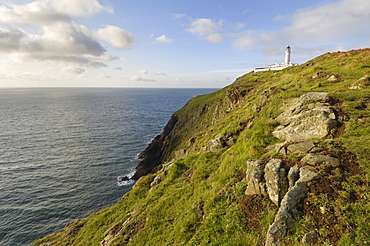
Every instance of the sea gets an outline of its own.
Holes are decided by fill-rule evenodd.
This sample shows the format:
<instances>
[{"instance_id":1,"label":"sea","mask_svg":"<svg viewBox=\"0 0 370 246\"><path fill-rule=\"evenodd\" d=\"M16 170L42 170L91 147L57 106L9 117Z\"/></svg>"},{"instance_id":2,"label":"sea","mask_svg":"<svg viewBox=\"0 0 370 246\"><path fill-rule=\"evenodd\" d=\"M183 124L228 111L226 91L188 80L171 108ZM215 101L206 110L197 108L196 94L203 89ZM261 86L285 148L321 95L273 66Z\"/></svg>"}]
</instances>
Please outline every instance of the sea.
<instances>
[{"instance_id":1,"label":"sea","mask_svg":"<svg viewBox=\"0 0 370 246\"><path fill-rule=\"evenodd\" d=\"M145 149L153 138L160 133L172 114L183 106L194 96L213 92L218 89L111 88L14 88L10 89L0 89L0 246L30 245L37 239L62 230L68 223L91 214L114 204L132 188L133 182L119 182L121 176L132 175L139 161L138 154Z\"/></svg>"}]
</instances>

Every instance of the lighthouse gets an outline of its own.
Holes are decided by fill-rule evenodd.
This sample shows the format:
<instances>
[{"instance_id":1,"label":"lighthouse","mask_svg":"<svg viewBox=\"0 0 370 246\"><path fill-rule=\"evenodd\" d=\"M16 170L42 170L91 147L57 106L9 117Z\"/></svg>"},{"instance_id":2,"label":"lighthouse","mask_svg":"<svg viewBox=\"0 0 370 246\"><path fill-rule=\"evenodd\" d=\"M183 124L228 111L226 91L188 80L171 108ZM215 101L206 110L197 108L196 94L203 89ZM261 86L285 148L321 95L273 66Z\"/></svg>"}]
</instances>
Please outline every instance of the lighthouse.
<instances>
[{"instance_id":1,"label":"lighthouse","mask_svg":"<svg viewBox=\"0 0 370 246\"><path fill-rule=\"evenodd\" d=\"M285 65L289 65L290 63L290 61L291 49L289 45L286 50L285 57L284 65L285 63Z\"/></svg>"},{"instance_id":2,"label":"lighthouse","mask_svg":"<svg viewBox=\"0 0 370 246\"><path fill-rule=\"evenodd\" d=\"M277 63L273 65L267 66L269 67L264 67L256 68L255 67L254 72L271 71L281 70L290 67L295 66L298 64L293 64L290 59L291 53L291 47L289 46L287 46L285 54L285 57L284 62L280 63L281 64Z\"/></svg>"}]
</instances>

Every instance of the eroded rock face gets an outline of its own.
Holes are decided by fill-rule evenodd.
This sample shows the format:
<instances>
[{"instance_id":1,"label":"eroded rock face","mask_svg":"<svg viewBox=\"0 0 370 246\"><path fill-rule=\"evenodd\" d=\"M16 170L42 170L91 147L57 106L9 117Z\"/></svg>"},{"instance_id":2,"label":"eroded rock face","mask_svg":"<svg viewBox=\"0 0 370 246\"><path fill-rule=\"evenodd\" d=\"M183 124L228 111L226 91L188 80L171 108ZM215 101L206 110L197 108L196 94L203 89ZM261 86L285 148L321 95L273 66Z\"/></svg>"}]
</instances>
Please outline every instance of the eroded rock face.
<instances>
[{"instance_id":1,"label":"eroded rock face","mask_svg":"<svg viewBox=\"0 0 370 246\"><path fill-rule=\"evenodd\" d=\"M275 203L278 206L282 198L286 192L288 188L288 185L286 177L286 170L282 167L283 161L279 159L271 159L266 165L264 170L265 172L265 176L267 192L271 201Z\"/></svg>"},{"instance_id":2,"label":"eroded rock face","mask_svg":"<svg viewBox=\"0 0 370 246\"><path fill-rule=\"evenodd\" d=\"M290 151L292 153L309 153L315 146L315 144L311 141L299 141L301 142L294 143L289 145L288 147L288 151Z\"/></svg>"},{"instance_id":3,"label":"eroded rock face","mask_svg":"<svg viewBox=\"0 0 370 246\"><path fill-rule=\"evenodd\" d=\"M286 154L296 153L301 154L313 152L317 150L316 146L313 141L306 140L300 141L293 141L287 140L287 141L266 147L267 152L273 151L271 152L275 152L278 154Z\"/></svg>"},{"instance_id":4,"label":"eroded rock face","mask_svg":"<svg viewBox=\"0 0 370 246\"><path fill-rule=\"evenodd\" d=\"M316 138L321 138L327 136L330 132L337 124L336 117L334 111L330 108L328 103L330 98L328 93L312 92L300 96L302 97L294 99L281 108L286 111L284 112L275 119L281 124L272 134L278 138L288 140L306 140Z\"/></svg>"},{"instance_id":5,"label":"eroded rock face","mask_svg":"<svg viewBox=\"0 0 370 246\"><path fill-rule=\"evenodd\" d=\"M212 151L216 151L221 149L226 146L226 145L225 141L223 137L220 136L222 135L217 135L215 139L208 141L208 146L207 150Z\"/></svg>"},{"instance_id":6,"label":"eroded rock face","mask_svg":"<svg viewBox=\"0 0 370 246\"><path fill-rule=\"evenodd\" d=\"M307 155L301 159L300 163L305 163L313 165L327 164L332 165L337 165L340 163L338 159L337 158L323 155L317 155L309 154Z\"/></svg>"},{"instance_id":7,"label":"eroded rock face","mask_svg":"<svg viewBox=\"0 0 370 246\"><path fill-rule=\"evenodd\" d=\"M292 167L283 167L283 160L279 159L271 159L263 168L259 161L247 160L247 167L246 178L248 181L248 185L246 191L246 195L268 195L271 201L275 203L279 208L274 220L274 221L269 228L266 238L266 246L275 246L280 245L282 240L286 237L287 233L291 228L293 224L292 218L298 213L297 207L303 198L307 195L309 182L320 177L315 171L314 167L307 165L300 167L296 165ZM331 157L325 156L328 158L333 158Z\"/></svg>"},{"instance_id":8,"label":"eroded rock face","mask_svg":"<svg viewBox=\"0 0 370 246\"><path fill-rule=\"evenodd\" d=\"M266 188L265 183L262 182L263 178L263 168L259 165L258 161L248 160L247 163L246 179L248 180L248 185L245 194L248 195L260 195L258 194L266 195Z\"/></svg>"},{"instance_id":9,"label":"eroded rock face","mask_svg":"<svg viewBox=\"0 0 370 246\"><path fill-rule=\"evenodd\" d=\"M319 177L318 173L315 173L313 168L309 166L305 166L300 168L299 173L299 178L292 187L290 187L288 191L285 195L282 201L279 209L273 223L269 228L267 233L265 246L276 246L281 245L281 240L286 236L288 231L292 225L292 218L295 213L297 213L297 205L301 199L305 197L308 191L307 183Z\"/></svg>"},{"instance_id":10,"label":"eroded rock face","mask_svg":"<svg viewBox=\"0 0 370 246\"><path fill-rule=\"evenodd\" d=\"M289 188L292 188L296 182L299 178L299 168L296 164L294 167L290 168L289 172L288 173L288 180Z\"/></svg>"}]
</instances>

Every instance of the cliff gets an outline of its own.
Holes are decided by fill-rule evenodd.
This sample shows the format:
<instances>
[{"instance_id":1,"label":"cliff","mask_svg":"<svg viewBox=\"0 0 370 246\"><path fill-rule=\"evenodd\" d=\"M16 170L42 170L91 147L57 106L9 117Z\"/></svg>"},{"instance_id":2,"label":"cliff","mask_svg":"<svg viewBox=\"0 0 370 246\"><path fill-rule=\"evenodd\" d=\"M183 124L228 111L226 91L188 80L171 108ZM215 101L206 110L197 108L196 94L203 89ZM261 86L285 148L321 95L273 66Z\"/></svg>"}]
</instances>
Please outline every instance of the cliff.
<instances>
[{"instance_id":1,"label":"cliff","mask_svg":"<svg viewBox=\"0 0 370 246\"><path fill-rule=\"evenodd\" d=\"M140 155L142 159L133 178L137 180L135 187L115 205L67 225L63 231L39 240L34 245L303 245L308 244L323 245L370 245L370 197L369 193L370 99L370 49L345 52L327 53L304 64L282 70L247 74L239 78L231 85L214 93L193 98L179 111L175 112L164 129Z\"/></svg>"}]
</instances>

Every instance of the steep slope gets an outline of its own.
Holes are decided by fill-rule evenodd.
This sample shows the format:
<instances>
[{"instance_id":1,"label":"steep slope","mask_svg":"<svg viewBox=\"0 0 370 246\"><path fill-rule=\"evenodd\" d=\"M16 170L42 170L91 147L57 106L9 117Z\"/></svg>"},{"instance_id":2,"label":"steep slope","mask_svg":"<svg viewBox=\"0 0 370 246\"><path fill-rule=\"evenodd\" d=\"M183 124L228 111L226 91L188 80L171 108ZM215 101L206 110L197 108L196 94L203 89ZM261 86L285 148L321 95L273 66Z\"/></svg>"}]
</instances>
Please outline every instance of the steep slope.
<instances>
[{"instance_id":1,"label":"steep slope","mask_svg":"<svg viewBox=\"0 0 370 246\"><path fill-rule=\"evenodd\" d=\"M370 49L346 52L327 53L302 65L279 71L249 73L237 79L232 85L212 94L195 97L174 114L164 130L142 154L143 161L139 165L134 178L138 180L132 191L127 194L115 205L69 225L61 232L38 240L35 245L262 245L299 245L303 242L332 245L370 245L370 197L369 193L370 97Z\"/></svg>"}]
</instances>

